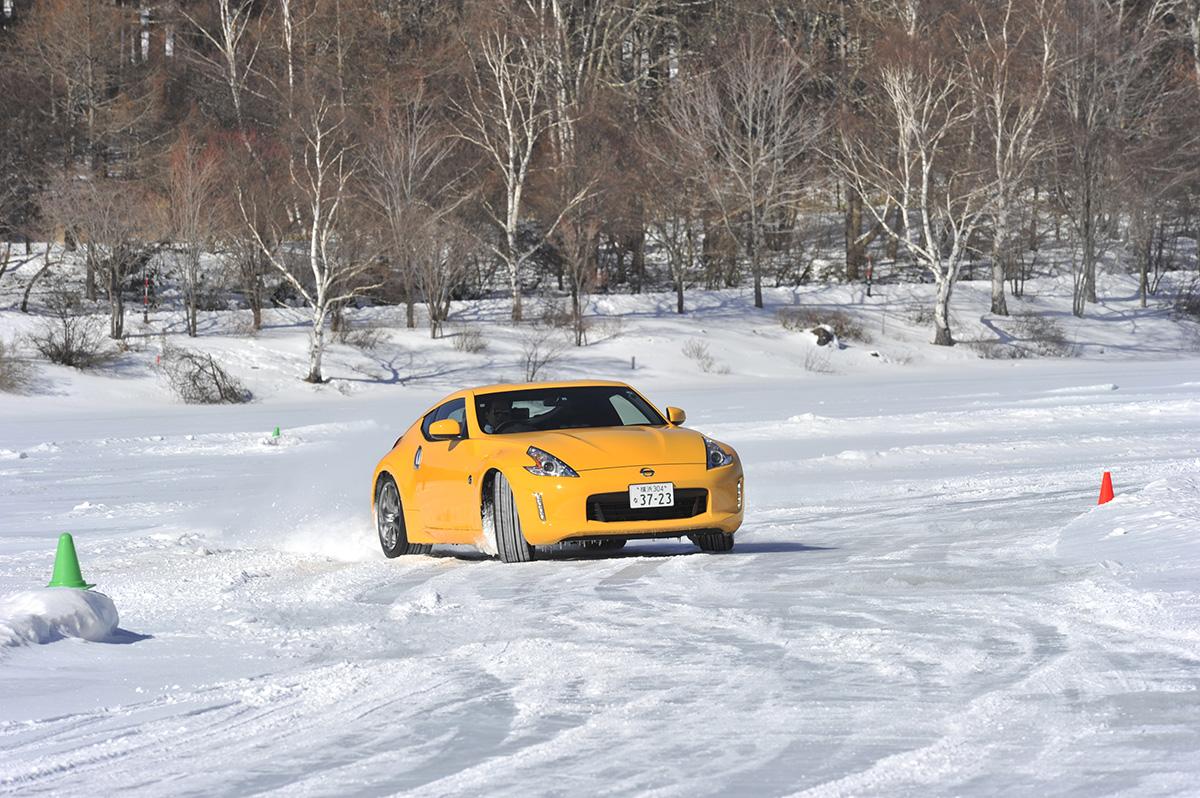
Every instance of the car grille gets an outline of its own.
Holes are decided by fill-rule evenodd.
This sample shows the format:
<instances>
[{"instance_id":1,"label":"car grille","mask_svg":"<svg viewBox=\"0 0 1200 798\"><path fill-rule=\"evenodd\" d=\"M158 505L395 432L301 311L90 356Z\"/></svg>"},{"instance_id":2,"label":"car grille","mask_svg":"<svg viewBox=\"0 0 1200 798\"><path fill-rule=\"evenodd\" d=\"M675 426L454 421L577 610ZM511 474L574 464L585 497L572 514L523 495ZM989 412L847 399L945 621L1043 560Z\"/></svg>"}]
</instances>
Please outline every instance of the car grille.
<instances>
[{"instance_id":1,"label":"car grille","mask_svg":"<svg viewBox=\"0 0 1200 798\"><path fill-rule=\"evenodd\" d=\"M595 494L588 497L586 507L586 516L589 521L610 522L649 521L691 518L704 513L707 509L708 490L704 489L685 489L674 490L674 506L666 507L630 508L628 492L619 492Z\"/></svg>"}]
</instances>

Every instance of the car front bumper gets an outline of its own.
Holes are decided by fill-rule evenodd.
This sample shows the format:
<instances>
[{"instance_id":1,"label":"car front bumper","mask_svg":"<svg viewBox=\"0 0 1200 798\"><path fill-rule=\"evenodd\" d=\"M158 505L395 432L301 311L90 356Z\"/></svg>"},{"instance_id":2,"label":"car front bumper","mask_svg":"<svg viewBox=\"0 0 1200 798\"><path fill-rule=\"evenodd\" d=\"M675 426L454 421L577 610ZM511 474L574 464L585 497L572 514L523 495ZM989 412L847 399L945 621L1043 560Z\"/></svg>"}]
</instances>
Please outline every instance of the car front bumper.
<instances>
[{"instance_id":1,"label":"car front bumper","mask_svg":"<svg viewBox=\"0 0 1200 798\"><path fill-rule=\"evenodd\" d=\"M643 466L609 468L581 471L579 477L565 478L538 476L523 470L516 474L506 474L512 487L525 538L531 545L549 545L570 539L679 537L699 531L734 533L742 523L745 503L743 475L740 462L736 460L731 465L707 470L704 465L651 465L653 476L643 476ZM617 495L627 496L630 485L671 481L676 489L676 516L686 513L686 517L639 517L625 521L625 516L661 516L671 511L629 512L626 499L624 511L604 513L605 506L615 510ZM706 492L702 511L698 512L697 495L700 490ZM595 497L604 497L608 505L603 505Z\"/></svg>"}]
</instances>

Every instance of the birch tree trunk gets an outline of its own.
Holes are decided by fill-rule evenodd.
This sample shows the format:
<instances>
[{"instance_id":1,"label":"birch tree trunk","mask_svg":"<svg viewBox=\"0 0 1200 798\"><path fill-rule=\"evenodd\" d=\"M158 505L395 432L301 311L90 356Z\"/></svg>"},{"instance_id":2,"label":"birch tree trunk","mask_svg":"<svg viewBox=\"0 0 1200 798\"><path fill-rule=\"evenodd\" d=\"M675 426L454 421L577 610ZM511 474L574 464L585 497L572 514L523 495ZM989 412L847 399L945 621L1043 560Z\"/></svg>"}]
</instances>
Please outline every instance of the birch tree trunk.
<instances>
[{"instance_id":1,"label":"birch tree trunk","mask_svg":"<svg viewBox=\"0 0 1200 798\"><path fill-rule=\"evenodd\" d=\"M991 280L991 313L1007 317L1008 311L1005 294L1005 279L1011 263L1011 249L1009 225L1009 210L1006 198L1001 196L997 198L997 208L994 217L994 225L992 247Z\"/></svg>"},{"instance_id":2,"label":"birch tree trunk","mask_svg":"<svg viewBox=\"0 0 1200 798\"><path fill-rule=\"evenodd\" d=\"M865 261L865 245L859 241L862 234L863 215L862 200L853 189L848 187L846 193L845 230L846 262L846 278L848 282L857 282L861 277L861 269Z\"/></svg>"},{"instance_id":3,"label":"birch tree trunk","mask_svg":"<svg viewBox=\"0 0 1200 798\"><path fill-rule=\"evenodd\" d=\"M949 307L956 274L939 275L936 286L936 295L934 311L935 335L933 344L952 347L955 343L950 328L950 312Z\"/></svg>"}]
</instances>

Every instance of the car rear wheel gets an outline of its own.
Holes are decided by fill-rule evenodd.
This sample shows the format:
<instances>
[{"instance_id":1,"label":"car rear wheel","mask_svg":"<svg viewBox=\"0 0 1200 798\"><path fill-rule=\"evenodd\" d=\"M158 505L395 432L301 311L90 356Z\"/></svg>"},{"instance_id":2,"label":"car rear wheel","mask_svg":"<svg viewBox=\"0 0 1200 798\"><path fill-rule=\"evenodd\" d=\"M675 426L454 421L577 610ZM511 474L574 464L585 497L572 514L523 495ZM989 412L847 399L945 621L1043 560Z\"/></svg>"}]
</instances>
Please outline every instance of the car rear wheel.
<instances>
[{"instance_id":1,"label":"car rear wheel","mask_svg":"<svg viewBox=\"0 0 1200 798\"><path fill-rule=\"evenodd\" d=\"M383 474L378 481L376 491L375 513L377 530L382 550L386 557L393 558L408 554L428 554L432 548L432 544L417 544L408 542L403 509L398 489L393 478L387 474Z\"/></svg>"},{"instance_id":2,"label":"car rear wheel","mask_svg":"<svg viewBox=\"0 0 1200 798\"><path fill-rule=\"evenodd\" d=\"M533 560L533 549L524 538L514 497L510 484L503 474L496 474L493 484L493 496L492 507L497 549L500 560L505 563L526 562Z\"/></svg>"},{"instance_id":3,"label":"car rear wheel","mask_svg":"<svg viewBox=\"0 0 1200 798\"><path fill-rule=\"evenodd\" d=\"M713 553L722 553L731 551L733 549L734 541L733 535L726 534L719 532L705 532L689 536L693 543L697 545L702 552Z\"/></svg>"}]
</instances>

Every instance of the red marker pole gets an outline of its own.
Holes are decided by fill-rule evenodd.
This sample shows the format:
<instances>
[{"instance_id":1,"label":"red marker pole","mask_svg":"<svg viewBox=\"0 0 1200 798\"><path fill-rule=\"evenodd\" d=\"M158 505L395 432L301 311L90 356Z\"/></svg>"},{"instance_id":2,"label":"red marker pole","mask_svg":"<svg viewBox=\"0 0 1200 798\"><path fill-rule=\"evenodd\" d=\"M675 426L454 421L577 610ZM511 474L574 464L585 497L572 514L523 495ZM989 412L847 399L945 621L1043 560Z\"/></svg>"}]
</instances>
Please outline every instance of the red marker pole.
<instances>
[{"instance_id":1,"label":"red marker pole","mask_svg":"<svg viewBox=\"0 0 1200 798\"><path fill-rule=\"evenodd\" d=\"M144 285L143 308L143 323L148 323L148 297L149 281L148 272L144 271Z\"/></svg>"},{"instance_id":2,"label":"red marker pole","mask_svg":"<svg viewBox=\"0 0 1200 798\"><path fill-rule=\"evenodd\" d=\"M873 270L873 263L868 255L866 271L866 297L872 297Z\"/></svg>"}]
</instances>

